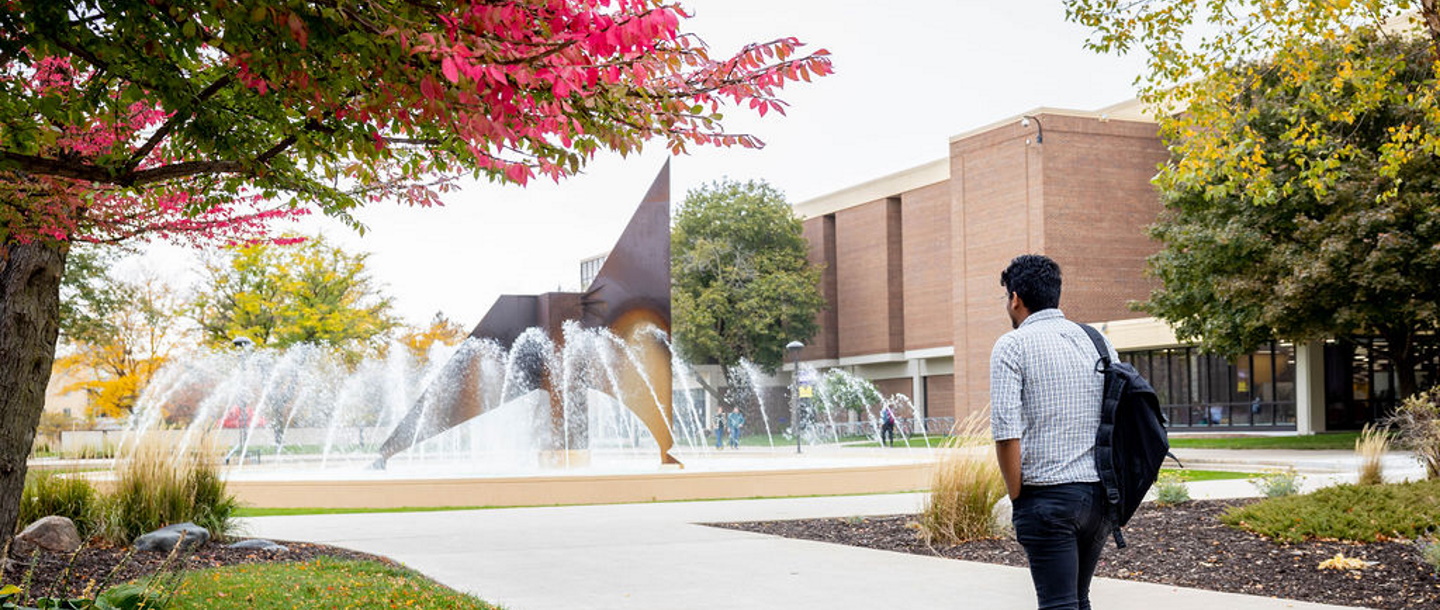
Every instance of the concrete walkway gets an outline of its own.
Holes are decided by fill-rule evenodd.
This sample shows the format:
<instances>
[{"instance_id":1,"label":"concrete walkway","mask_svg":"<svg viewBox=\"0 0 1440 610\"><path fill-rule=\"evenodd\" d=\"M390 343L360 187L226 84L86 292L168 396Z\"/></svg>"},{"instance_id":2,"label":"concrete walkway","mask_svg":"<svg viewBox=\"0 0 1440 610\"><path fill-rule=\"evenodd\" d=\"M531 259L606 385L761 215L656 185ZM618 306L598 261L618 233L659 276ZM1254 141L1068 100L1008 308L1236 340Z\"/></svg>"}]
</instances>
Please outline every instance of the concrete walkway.
<instances>
[{"instance_id":1,"label":"concrete walkway","mask_svg":"<svg viewBox=\"0 0 1440 610\"><path fill-rule=\"evenodd\" d=\"M324 543L390 557L453 587L514 610L771 608L833 610L847 608L935 608L1024 609L1036 606L1027 571L1023 569L788 539L702 526L704 522L859 516L916 512L923 501L922 493L860 496L512 509L423 513L253 518L245 522L249 535ZM1309 608L1336 608L1331 606L1098 578L1092 596L1096 607L1112 610L1187 610ZM1191 484L1192 497L1207 498L1255 495L1255 487L1246 481L1219 481ZM1298 466L1303 461L1339 458L1302 452L1277 452L1265 458ZM1354 477L1353 474L1306 475L1308 488Z\"/></svg>"}]
</instances>

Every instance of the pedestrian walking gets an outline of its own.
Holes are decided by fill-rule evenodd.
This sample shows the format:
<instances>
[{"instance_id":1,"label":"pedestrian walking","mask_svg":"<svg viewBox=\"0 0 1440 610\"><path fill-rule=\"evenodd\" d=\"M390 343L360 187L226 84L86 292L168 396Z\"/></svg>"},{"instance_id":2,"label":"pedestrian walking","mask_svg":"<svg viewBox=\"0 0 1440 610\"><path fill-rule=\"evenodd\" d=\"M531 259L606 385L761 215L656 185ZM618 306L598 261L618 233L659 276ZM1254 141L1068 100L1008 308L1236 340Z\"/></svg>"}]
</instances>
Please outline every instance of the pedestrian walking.
<instances>
[{"instance_id":1,"label":"pedestrian walking","mask_svg":"<svg viewBox=\"0 0 1440 610\"><path fill-rule=\"evenodd\" d=\"M992 425L999 463L1013 507L1015 533L1027 556L1040 609L1090 609L1089 586L1103 547L1114 526L1106 509L1107 501L1097 470L1094 451L1101 414L1103 375L1097 370L1098 354L1085 331L1060 311L1061 269L1053 260L1039 255L1023 255L1012 260L999 279L1006 296L1006 309L1013 328L994 344L990 366ZM1119 355L1107 344L1112 361Z\"/></svg>"}]
</instances>

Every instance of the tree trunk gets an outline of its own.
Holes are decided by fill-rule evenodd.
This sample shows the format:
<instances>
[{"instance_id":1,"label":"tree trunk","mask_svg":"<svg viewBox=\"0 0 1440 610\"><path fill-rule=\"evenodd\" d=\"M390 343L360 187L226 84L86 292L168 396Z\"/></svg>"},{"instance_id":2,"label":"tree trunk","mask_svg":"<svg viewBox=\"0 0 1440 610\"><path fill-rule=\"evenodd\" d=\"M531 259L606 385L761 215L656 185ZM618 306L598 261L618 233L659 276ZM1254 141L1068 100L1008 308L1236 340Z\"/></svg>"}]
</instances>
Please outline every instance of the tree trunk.
<instances>
[{"instance_id":1,"label":"tree trunk","mask_svg":"<svg viewBox=\"0 0 1440 610\"><path fill-rule=\"evenodd\" d=\"M32 448L36 428L43 410L58 336L59 286L68 248L67 244L44 241L24 244L0 241L0 547L5 547L16 529L27 466L26 461Z\"/></svg>"},{"instance_id":2,"label":"tree trunk","mask_svg":"<svg viewBox=\"0 0 1440 610\"><path fill-rule=\"evenodd\" d=\"M1387 343L1387 354L1390 358L1396 374L1397 385L1396 404L1416 393L1417 385L1416 367L1420 364L1422 351L1416 348L1417 333L1406 327L1391 329L1381 329L1381 336L1385 338Z\"/></svg>"},{"instance_id":3,"label":"tree trunk","mask_svg":"<svg viewBox=\"0 0 1440 610\"><path fill-rule=\"evenodd\" d=\"M1432 51L1437 61L1440 61L1440 0L1421 0L1419 11L1427 31L1432 41Z\"/></svg>"}]
</instances>

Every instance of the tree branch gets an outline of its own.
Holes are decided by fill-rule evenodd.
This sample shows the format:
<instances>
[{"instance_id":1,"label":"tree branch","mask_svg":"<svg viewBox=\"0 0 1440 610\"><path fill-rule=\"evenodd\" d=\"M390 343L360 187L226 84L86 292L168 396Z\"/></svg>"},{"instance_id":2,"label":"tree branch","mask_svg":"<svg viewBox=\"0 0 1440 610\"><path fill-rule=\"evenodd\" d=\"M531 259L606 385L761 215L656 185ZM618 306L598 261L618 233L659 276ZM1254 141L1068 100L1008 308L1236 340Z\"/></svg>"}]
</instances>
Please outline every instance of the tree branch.
<instances>
[{"instance_id":1,"label":"tree branch","mask_svg":"<svg viewBox=\"0 0 1440 610\"><path fill-rule=\"evenodd\" d=\"M127 174L133 172L138 166L160 142L164 140L177 125L191 117L194 113L186 114L175 112L151 137L147 142L134 152L123 168L123 173ZM207 101L222 89L233 81L233 77L227 74L214 82L199 93L194 101L197 105Z\"/></svg>"}]
</instances>

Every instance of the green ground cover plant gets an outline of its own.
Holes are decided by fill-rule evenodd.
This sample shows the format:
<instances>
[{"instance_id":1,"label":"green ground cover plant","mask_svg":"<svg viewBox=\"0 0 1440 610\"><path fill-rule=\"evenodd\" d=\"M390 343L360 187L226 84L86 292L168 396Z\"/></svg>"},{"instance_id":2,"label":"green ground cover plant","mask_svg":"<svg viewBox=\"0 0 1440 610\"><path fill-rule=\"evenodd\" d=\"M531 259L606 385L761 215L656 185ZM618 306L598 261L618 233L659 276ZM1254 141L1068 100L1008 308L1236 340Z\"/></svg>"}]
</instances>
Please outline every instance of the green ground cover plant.
<instances>
[{"instance_id":1,"label":"green ground cover plant","mask_svg":"<svg viewBox=\"0 0 1440 610\"><path fill-rule=\"evenodd\" d=\"M1308 539L1334 539L1364 542L1393 539L1414 539L1424 535L1440 523L1440 479L1415 482L1373 485L1340 485L1319 490L1310 494L1273 498L1227 511L1221 518L1224 523L1282 542L1296 542Z\"/></svg>"},{"instance_id":2,"label":"green ground cover plant","mask_svg":"<svg viewBox=\"0 0 1440 610\"><path fill-rule=\"evenodd\" d=\"M399 608L461 610L498 610L498 607L439 585L412 571L376 562L345 561L321 557L314 561L299 563L249 564L192 572L176 593L166 610L221 610L261 608L284 608L288 610L328 610L338 608L361 608L372 609Z\"/></svg>"},{"instance_id":3,"label":"green ground cover plant","mask_svg":"<svg viewBox=\"0 0 1440 610\"><path fill-rule=\"evenodd\" d=\"M1339 432L1300 436L1184 438L1170 438L1171 448L1218 449L1276 449L1299 450L1353 450L1360 433L1356 432Z\"/></svg>"}]
</instances>

